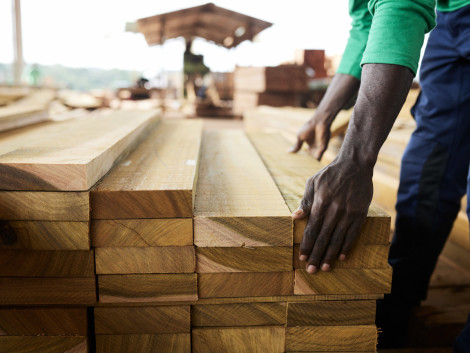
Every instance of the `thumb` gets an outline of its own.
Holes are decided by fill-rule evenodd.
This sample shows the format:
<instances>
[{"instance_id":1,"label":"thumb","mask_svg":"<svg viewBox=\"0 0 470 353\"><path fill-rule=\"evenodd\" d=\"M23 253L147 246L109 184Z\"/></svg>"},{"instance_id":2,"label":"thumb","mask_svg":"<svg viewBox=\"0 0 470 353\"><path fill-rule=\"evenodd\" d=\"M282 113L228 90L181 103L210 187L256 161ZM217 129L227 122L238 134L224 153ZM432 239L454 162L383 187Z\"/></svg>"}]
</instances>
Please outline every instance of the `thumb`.
<instances>
[{"instance_id":1,"label":"thumb","mask_svg":"<svg viewBox=\"0 0 470 353\"><path fill-rule=\"evenodd\" d=\"M302 206L299 206L299 207L296 211L292 213L292 218L295 220L297 220L305 218L309 215L309 210L306 210L302 209Z\"/></svg>"},{"instance_id":2,"label":"thumb","mask_svg":"<svg viewBox=\"0 0 470 353\"><path fill-rule=\"evenodd\" d=\"M301 148L303 144L303 140L302 140L298 138L296 144L287 152L292 153L297 153Z\"/></svg>"}]
</instances>

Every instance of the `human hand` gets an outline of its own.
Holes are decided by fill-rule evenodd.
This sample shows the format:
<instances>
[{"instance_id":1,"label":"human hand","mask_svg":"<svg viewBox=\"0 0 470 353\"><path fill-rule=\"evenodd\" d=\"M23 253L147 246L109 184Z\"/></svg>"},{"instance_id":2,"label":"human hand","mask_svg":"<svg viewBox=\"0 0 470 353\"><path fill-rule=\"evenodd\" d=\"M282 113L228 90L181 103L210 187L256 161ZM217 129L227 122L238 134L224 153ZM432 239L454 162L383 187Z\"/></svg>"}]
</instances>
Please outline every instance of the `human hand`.
<instances>
[{"instance_id":1,"label":"human hand","mask_svg":"<svg viewBox=\"0 0 470 353\"><path fill-rule=\"evenodd\" d=\"M308 151L315 159L320 160L328 145L331 136L330 129L331 124L326 122L325 119L321 118L319 114L316 114L307 122L303 125L298 134L296 143L289 152L294 153L298 152L301 148L304 142L308 144Z\"/></svg>"},{"instance_id":2,"label":"human hand","mask_svg":"<svg viewBox=\"0 0 470 353\"><path fill-rule=\"evenodd\" d=\"M335 161L307 180L304 196L298 210L293 213L292 217L298 220L309 216L300 247L300 261L307 261L307 272L314 273L319 269L323 271L329 271L332 265L337 258L344 260L351 249L357 237L366 218L373 192L371 167L360 167L353 162Z\"/></svg>"}]
</instances>

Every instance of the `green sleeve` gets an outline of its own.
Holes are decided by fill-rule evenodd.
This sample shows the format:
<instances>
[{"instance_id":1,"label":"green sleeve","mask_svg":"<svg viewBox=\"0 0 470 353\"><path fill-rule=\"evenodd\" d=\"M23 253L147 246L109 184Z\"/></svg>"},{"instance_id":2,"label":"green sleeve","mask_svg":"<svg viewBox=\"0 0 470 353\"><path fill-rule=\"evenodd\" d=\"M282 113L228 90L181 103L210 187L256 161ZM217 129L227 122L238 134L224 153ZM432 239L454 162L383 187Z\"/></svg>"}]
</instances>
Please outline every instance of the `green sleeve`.
<instances>
[{"instance_id":1,"label":"green sleeve","mask_svg":"<svg viewBox=\"0 0 470 353\"><path fill-rule=\"evenodd\" d=\"M338 73L347 74L354 76L360 80L362 70L360 65L363 54L366 47L372 20L372 16L369 11L367 6L369 0L349 0L349 13L352 19L352 25L348 41L339 66L337 70Z\"/></svg>"},{"instance_id":2,"label":"green sleeve","mask_svg":"<svg viewBox=\"0 0 470 353\"><path fill-rule=\"evenodd\" d=\"M366 49L362 58L361 64L374 63L394 64L408 67L416 74L425 33L429 32L435 25L435 12L436 0L371 0L368 7L370 12L373 16L372 24Z\"/></svg>"}]
</instances>

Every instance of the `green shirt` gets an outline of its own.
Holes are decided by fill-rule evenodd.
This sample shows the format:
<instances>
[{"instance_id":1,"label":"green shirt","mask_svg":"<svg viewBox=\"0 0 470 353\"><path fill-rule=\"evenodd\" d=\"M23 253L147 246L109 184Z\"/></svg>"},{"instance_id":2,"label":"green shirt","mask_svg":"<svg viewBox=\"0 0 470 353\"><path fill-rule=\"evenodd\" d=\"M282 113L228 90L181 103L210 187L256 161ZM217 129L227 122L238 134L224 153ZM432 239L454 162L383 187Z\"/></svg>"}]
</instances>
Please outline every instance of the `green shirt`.
<instances>
[{"instance_id":1,"label":"green shirt","mask_svg":"<svg viewBox=\"0 0 470 353\"><path fill-rule=\"evenodd\" d=\"M435 14L436 4L438 10L444 12L454 11L470 4L470 0L349 0L349 12L352 19L352 25L347 45L337 72L352 75L360 79L361 73L361 65L368 63L380 63L401 65L409 68L416 74L425 34L435 27Z\"/></svg>"}]
</instances>

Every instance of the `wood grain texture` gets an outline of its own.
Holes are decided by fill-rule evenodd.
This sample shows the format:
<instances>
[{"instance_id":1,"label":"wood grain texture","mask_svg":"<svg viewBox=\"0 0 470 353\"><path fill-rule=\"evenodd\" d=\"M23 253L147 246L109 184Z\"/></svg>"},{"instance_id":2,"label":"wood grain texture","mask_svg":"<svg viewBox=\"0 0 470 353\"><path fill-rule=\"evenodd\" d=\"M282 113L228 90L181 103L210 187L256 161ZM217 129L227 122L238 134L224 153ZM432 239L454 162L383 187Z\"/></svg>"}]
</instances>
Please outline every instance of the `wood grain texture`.
<instances>
[{"instance_id":1,"label":"wood grain texture","mask_svg":"<svg viewBox=\"0 0 470 353\"><path fill-rule=\"evenodd\" d=\"M197 274L150 274L148 275L98 275L99 302L104 303L122 303L145 302L178 301L192 301L198 299L197 288Z\"/></svg>"},{"instance_id":2,"label":"wood grain texture","mask_svg":"<svg viewBox=\"0 0 470 353\"><path fill-rule=\"evenodd\" d=\"M192 327L219 327L242 326L266 326L285 325L287 321L286 314L287 304L282 302L277 303L248 303L244 304L240 303L232 304L208 305L193 305L191 308L191 323Z\"/></svg>"},{"instance_id":3,"label":"wood grain texture","mask_svg":"<svg viewBox=\"0 0 470 353\"><path fill-rule=\"evenodd\" d=\"M375 351L377 342L377 330L375 325L359 325L357 326L345 326L305 327L288 327L286 331L286 351L305 351L328 352L336 352Z\"/></svg>"},{"instance_id":4,"label":"wood grain texture","mask_svg":"<svg viewBox=\"0 0 470 353\"><path fill-rule=\"evenodd\" d=\"M109 112L104 114L90 115L83 119L73 119L62 122L58 122L27 131L21 131L5 140L0 139L0 173L5 176L0 180L0 190L31 190L50 191L54 190L73 191L82 191L89 190L101 177L107 173L119 158L133 148L139 141L159 120L159 111L121 111Z\"/></svg>"},{"instance_id":5,"label":"wood grain texture","mask_svg":"<svg viewBox=\"0 0 470 353\"><path fill-rule=\"evenodd\" d=\"M73 278L86 277L90 277L94 278L94 257L93 250L86 251L72 250L55 251L43 250L39 251L33 250L0 250L0 276L44 277L68 277Z\"/></svg>"},{"instance_id":6,"label":"wood grain texture","mask_svg":"<svg viewBox=\"0 0 470 353\"><path fill-rule=\"evenodd\" d=\"M86 337L77 336L71 337L49 336L0 336L0 352L17 353L88 353L88 348Z\"/></svg>"},{"instance_id":7,"label":"wood grain texture","mask_svg":"<svg viewBox=\"0 0 470 353\"><path fill-rule=\"evenodd\" d=\"M172 246L188 246L193 244L193 227L191 218L180 218L176 219L140 219L118 220L93 220L91 224L91 236L93 247L149 247Z\"/></svg>"},{"instance_id":8,"label":"wood grain texture","mask_svg":"<svg viewBox=\"0 0 470 353\"><path fill-rule=\"evenodd\" d=\"M98 219L168 218L193 217L193 190L196 183L198 163L202 129L202 121L165 121L132 153L121 163L112 170L91 192L92 219Z\"/></svg>"},{"instance_id":9,"label":"wood grain texture","mask_svg":"<svg viewBox=\"0 0 470 353\"><path fill-rule=\"evenodd\" d=\"M295 277L294 294L298 295L311 294L380 294L390 293L392 270L390 267L385 269L335 269L330 272L317 271L314 275L310 274L305 270L295 269Z\"/></svg>"},{"instance_id":10,"label":"wood grain texture","mask_svg":"<svg viewBox=\"0 0 470 353\"><path fill-rule=\"evenodd\" d=\"M41 221L90 221L90 205L88 192L43 192L37 191L33 192L23 191L0 191L0 219L11 221L21 220L30 221L36 220Z\"/></svg>"},{"instance_id":11,"label":"wood grain texture","mask_svg":"<svg viewBox=\"0 0 470 353\"><path fill-rule=\"evenodd\" d=\"M287 326L342 326L365 325L375 325L375 319L376 301L370 300L356 301L321 301L306 303L289 303L287 310Z\"/></svg>"},{"instance_id":12,"label":"wood grain texture","mask_svg":"<svg viewBox=\"0 0 470 353\"><path fill-rule=\"evenodd\" d=\"M128 247L122 248L118 247L106 248L99 248L95 249L96 255L96 274L125 274L148 273L194 273L196 265L195 251L194 246L185 246L183 247Z\"/></svg>"},{"instance_id":13,"label":"wood grain texture","mask_svg":"<svg viewBox=\"0 0 470 353\"><path fill-rule=\"evenodd\" d=\"M200 298L231 297L270 296L276 296L289 295L293 294L293 271L289 272L272 272L256 273L252 272L236 273L210 273L198 274L198 289Z\"/></svg>"},{"instance_id":14,"label":"wood grain texture","mask_svg":"<svg viewBox=\"0 0 470 353\"><path fill-rule=\"evenodd\" d=\"M191 328L190 319L190 306L160 306L128 307L122 307L94 308L95 334L144 334L167 333L189 333Z\"/></svg>"},{"instance_id":15,"label":"wood grain texture","mask_svg":"<svg viewBox=\"0 0 470 353\"><path fill-rule=\"evenodd\" d=\"M212 328L194 328L192 331L192 353L224 353L228 352L247 353L283 353L285 345L285 327L267 326L265 327L256 327Z\"/></svg>"},{"instance_id":16,"label":"wood grain texture","mask_svg":"<svg viewBox=\"0 0 470 353\"><path fill-rule=\"evenodd\" d=\"M90 250L89 222L74 222L52 221L0 221L0 249L29 250Z\"/></svg>"},{"instance_id":17,"label":"wood grain texture","mask_svg":"<svg viewBox=\"0 0 470 353\"><path fill-rule=\"evenodd\" d=\"M0 277L0 305L50 305L93 305L96 301L96 289L95 278L91 277L87 278L40 278L18 277Z\"/></svg>"},{"instance_id":18,"label":"wood grain texture","mask_svg":"<svg viewBox=\"0 0 470 353\"><path fill-rule=\"evenodd\" d=\"M87 336L87 312L86 308L39 308L18 307L14 308L0 308L0 336Z\"/></svg>"},{"instance_id":19,"label":"wood grain texture","mask_svg":"<svg viewBox=\"0 0 470 353\"><path fill-rule=\"evenodd\" d=\"M194 232L194 241L196 246L203 247L274 246L292 246L292 221L289 210L270 175L248 139L242 131L230 130L205 132L201 152L201 160L195 205Z\"/></svg>"},{"instance_id":20,"label":"wood grain texture","mask_svg":"<svg viewBox=\"0 0 470 353\"><path fill-rule=\"evenodd\" d=\"M274 272L291 271L293 267L292 260L292 247L259 247L253 248L249 247L229 248L225 247L215 248L207 248L204 247L196 249L197 262L196 273L241 272Z\"/></svg>"},{"instance_id":21,"label":"wood grain texture","mask_svg":"<svg viewBox=\"0 0 470 353\"><path fill-rule=\"evenodd\" d=\"M387 259L388 259L389 247L388 245L373 245L356 243L348 254L345 261L336 260L333 265L333 268L342 269L350 269L369 268L373 269L384 268L388 268L389 265ZM307 263L299 260L299 256L300 244L294 244L294 268L299 269L306 269Z\"/></svg>"},{"instance_id":22,"label":"wood grain texture","mask_svg":"<svg viewBox=\"0 0 470 353\"><path fill-rule=\"evenodd\" d=\"M191 353L191 337L190 333L178 333L174 334L137 334L115 335L96 335L96 353L124 353L147 352L183 353Z\"/></svg>"}]
</instances>

